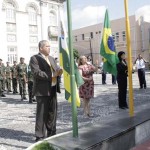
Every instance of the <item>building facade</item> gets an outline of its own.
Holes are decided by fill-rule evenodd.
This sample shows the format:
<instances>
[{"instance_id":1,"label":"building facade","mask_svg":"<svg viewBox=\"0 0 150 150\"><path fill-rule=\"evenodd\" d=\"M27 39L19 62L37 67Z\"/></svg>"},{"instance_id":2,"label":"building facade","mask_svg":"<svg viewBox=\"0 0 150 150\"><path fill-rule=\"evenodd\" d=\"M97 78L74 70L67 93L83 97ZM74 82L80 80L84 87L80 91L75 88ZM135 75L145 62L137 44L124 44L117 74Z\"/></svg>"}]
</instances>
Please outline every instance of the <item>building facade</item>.
<instances>
[{"instance_id":1,"label":"building facade","mask_svg":"<svg viewBox=\"0 0 150 150\"><path fill-rule=\"evenodd\" d=\"M147 17L146 13L143 14L130 16L129 18L130 22L131 43L132 55L132 59L133 61L137 58L138 54L142 54L142 55L146 60L150 62L150 21ZM94 64L97 59L100 63L101 62L100 49L100 44L102 36L103 24L102 23L94 25L74 30L73 33L74 38L73 41L74 48L78 50L80 54L80 55L84 55L89 56L93 58L93 62ZM121 19L112 20L111 22L111 26L112 34L115 44L116 50L117 52L121 51L125 51L127 55L126 33L125 18L119 18ZM143 11L143 8L138 9L142 9Z\"/></svg>"},{"instance_id":2,"label":"building facade","mask_svg":"<svg viewBox=\"0 0 150 150\"><path fill-rule=\"evenodd\" d=\"M38 53L38 42L41 40L48 40L50 41L51 49L51 55L55 57L58 57L58 43L59 21L59 11L63 6L63 4L64 0L0 0L0 23L1 21L0 30L0 40L1 44L0 53L0 58L4 60L3 61L4 63L8 61L9 61L11 65L15 59L18 63L20 58L20 57L24 57L27 64L29 63L30 57L34 54Z\"/></svg>"}]
</instances>

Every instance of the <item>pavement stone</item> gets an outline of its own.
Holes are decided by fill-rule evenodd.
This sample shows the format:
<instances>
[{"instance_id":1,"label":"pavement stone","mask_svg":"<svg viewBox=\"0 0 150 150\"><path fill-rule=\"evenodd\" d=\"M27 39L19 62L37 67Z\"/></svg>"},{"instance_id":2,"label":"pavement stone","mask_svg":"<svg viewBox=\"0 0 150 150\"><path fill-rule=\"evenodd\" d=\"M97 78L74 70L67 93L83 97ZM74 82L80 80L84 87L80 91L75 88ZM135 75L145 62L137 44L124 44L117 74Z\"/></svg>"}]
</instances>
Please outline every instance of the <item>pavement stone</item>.
<instances>
[{"instance_id":1,"label":"pavement stone","mask_svg":"<svg viewBox=\"0 0 150 150\"><path fill-rule=\"evenodd\" d=\"M11 94L5 94L8 96L5 98L0 98L0 150L21 150L25 149L33 143L35 142L34 132L35 122L35 117L36 103L30 104L29 105L28 100L22 101L21 102L20 95L15 95ZM119 112L120 111L124 111L124 113L128 113L128 110L121 110L118 108L117 93L118 89L117 85L111 85L111 75L107 73L107 84L102 86L101 81L101 74L94 74L95 88L94 98L91 101L91 111L93 115L92 117L88 118L83 115L83 107L77 108L78 112L78 124L79 128L92 124L101 123L106 117ZM57 133L61 133L72 129L72 123L71 104L66 101L64 97L64 93L63 82L61 88L61 94L58 94L58 110L57 129ZM135 111L137 106L148 104L150 103L150 74L148 71L146 74L147 85L147 89L139 89L139 84L138 80L137 73L133 73L133 77L134 99Z\"/></svg>"}]
</instances>

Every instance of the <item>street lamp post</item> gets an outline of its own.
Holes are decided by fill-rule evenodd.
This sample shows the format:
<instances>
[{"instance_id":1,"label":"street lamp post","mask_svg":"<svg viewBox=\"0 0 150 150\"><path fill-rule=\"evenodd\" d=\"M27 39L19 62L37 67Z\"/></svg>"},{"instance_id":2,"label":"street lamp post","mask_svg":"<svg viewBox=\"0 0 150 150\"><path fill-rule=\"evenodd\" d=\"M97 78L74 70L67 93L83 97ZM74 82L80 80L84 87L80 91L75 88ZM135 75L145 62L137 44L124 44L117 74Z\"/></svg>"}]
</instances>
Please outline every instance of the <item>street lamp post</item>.
<instances>
[{"instance_id":1,"label":"street lamp post","mask_svg":"<svg viewBox=\"0 0 150 150\"><path fill-rule=\"evenodd\" d=\"M91 38L89 38L90 46L90 52L92 64L93 64L93 58L92 47L91 42Z\"/></svg>"}]
</instances>

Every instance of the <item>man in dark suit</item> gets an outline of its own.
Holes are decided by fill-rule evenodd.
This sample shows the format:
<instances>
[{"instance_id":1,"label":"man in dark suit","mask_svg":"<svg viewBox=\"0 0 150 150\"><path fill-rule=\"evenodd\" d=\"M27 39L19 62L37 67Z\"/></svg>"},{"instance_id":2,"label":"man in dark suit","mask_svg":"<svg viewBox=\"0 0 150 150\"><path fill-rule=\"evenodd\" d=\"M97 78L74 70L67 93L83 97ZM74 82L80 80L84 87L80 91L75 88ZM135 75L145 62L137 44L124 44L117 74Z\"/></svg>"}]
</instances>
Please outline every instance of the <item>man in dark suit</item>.
<instances>
[{"instance_id":1,"label":"man in dark suit","mask_svg":"<svg viewBox=\"0 0 150 150\"><path fill-rule=\"evenodd\" d=\"M33 74L33 93L36 97L37 103L36 118L35 131L36 141L38 141L46 137L46 132L48 137L56 134L56 128L57 108L57 97L56 93L57 85L57 76L61 75L62 74L62 70L56 63L54 58L50 56L49 57L50 49L49 41L43 40L39 42L39 54L32 56L30 60L30 64L31 70Z\"/></svg>"}]
</instances>

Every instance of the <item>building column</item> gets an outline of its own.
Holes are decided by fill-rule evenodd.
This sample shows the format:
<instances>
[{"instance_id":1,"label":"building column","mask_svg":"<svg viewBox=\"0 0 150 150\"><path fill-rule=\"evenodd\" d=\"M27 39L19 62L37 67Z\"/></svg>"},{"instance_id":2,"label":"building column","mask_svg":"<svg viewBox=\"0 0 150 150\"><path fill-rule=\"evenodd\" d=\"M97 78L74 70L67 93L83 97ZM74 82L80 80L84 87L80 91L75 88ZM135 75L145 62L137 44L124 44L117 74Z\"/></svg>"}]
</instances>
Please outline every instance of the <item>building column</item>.
<instances>
[{"instance_id":1,"label":"building column","mask_svg":"<svg viewBox=\"0 0 150 150\"><path fill-rule=\"evenodd\" d=\"M49 16L48 7L47 9L48 6L46 1L42 1L40 2L41 10L41 34L42 40L47 40L48 38L48 28Z\"/></svg>"}]
</instances>

